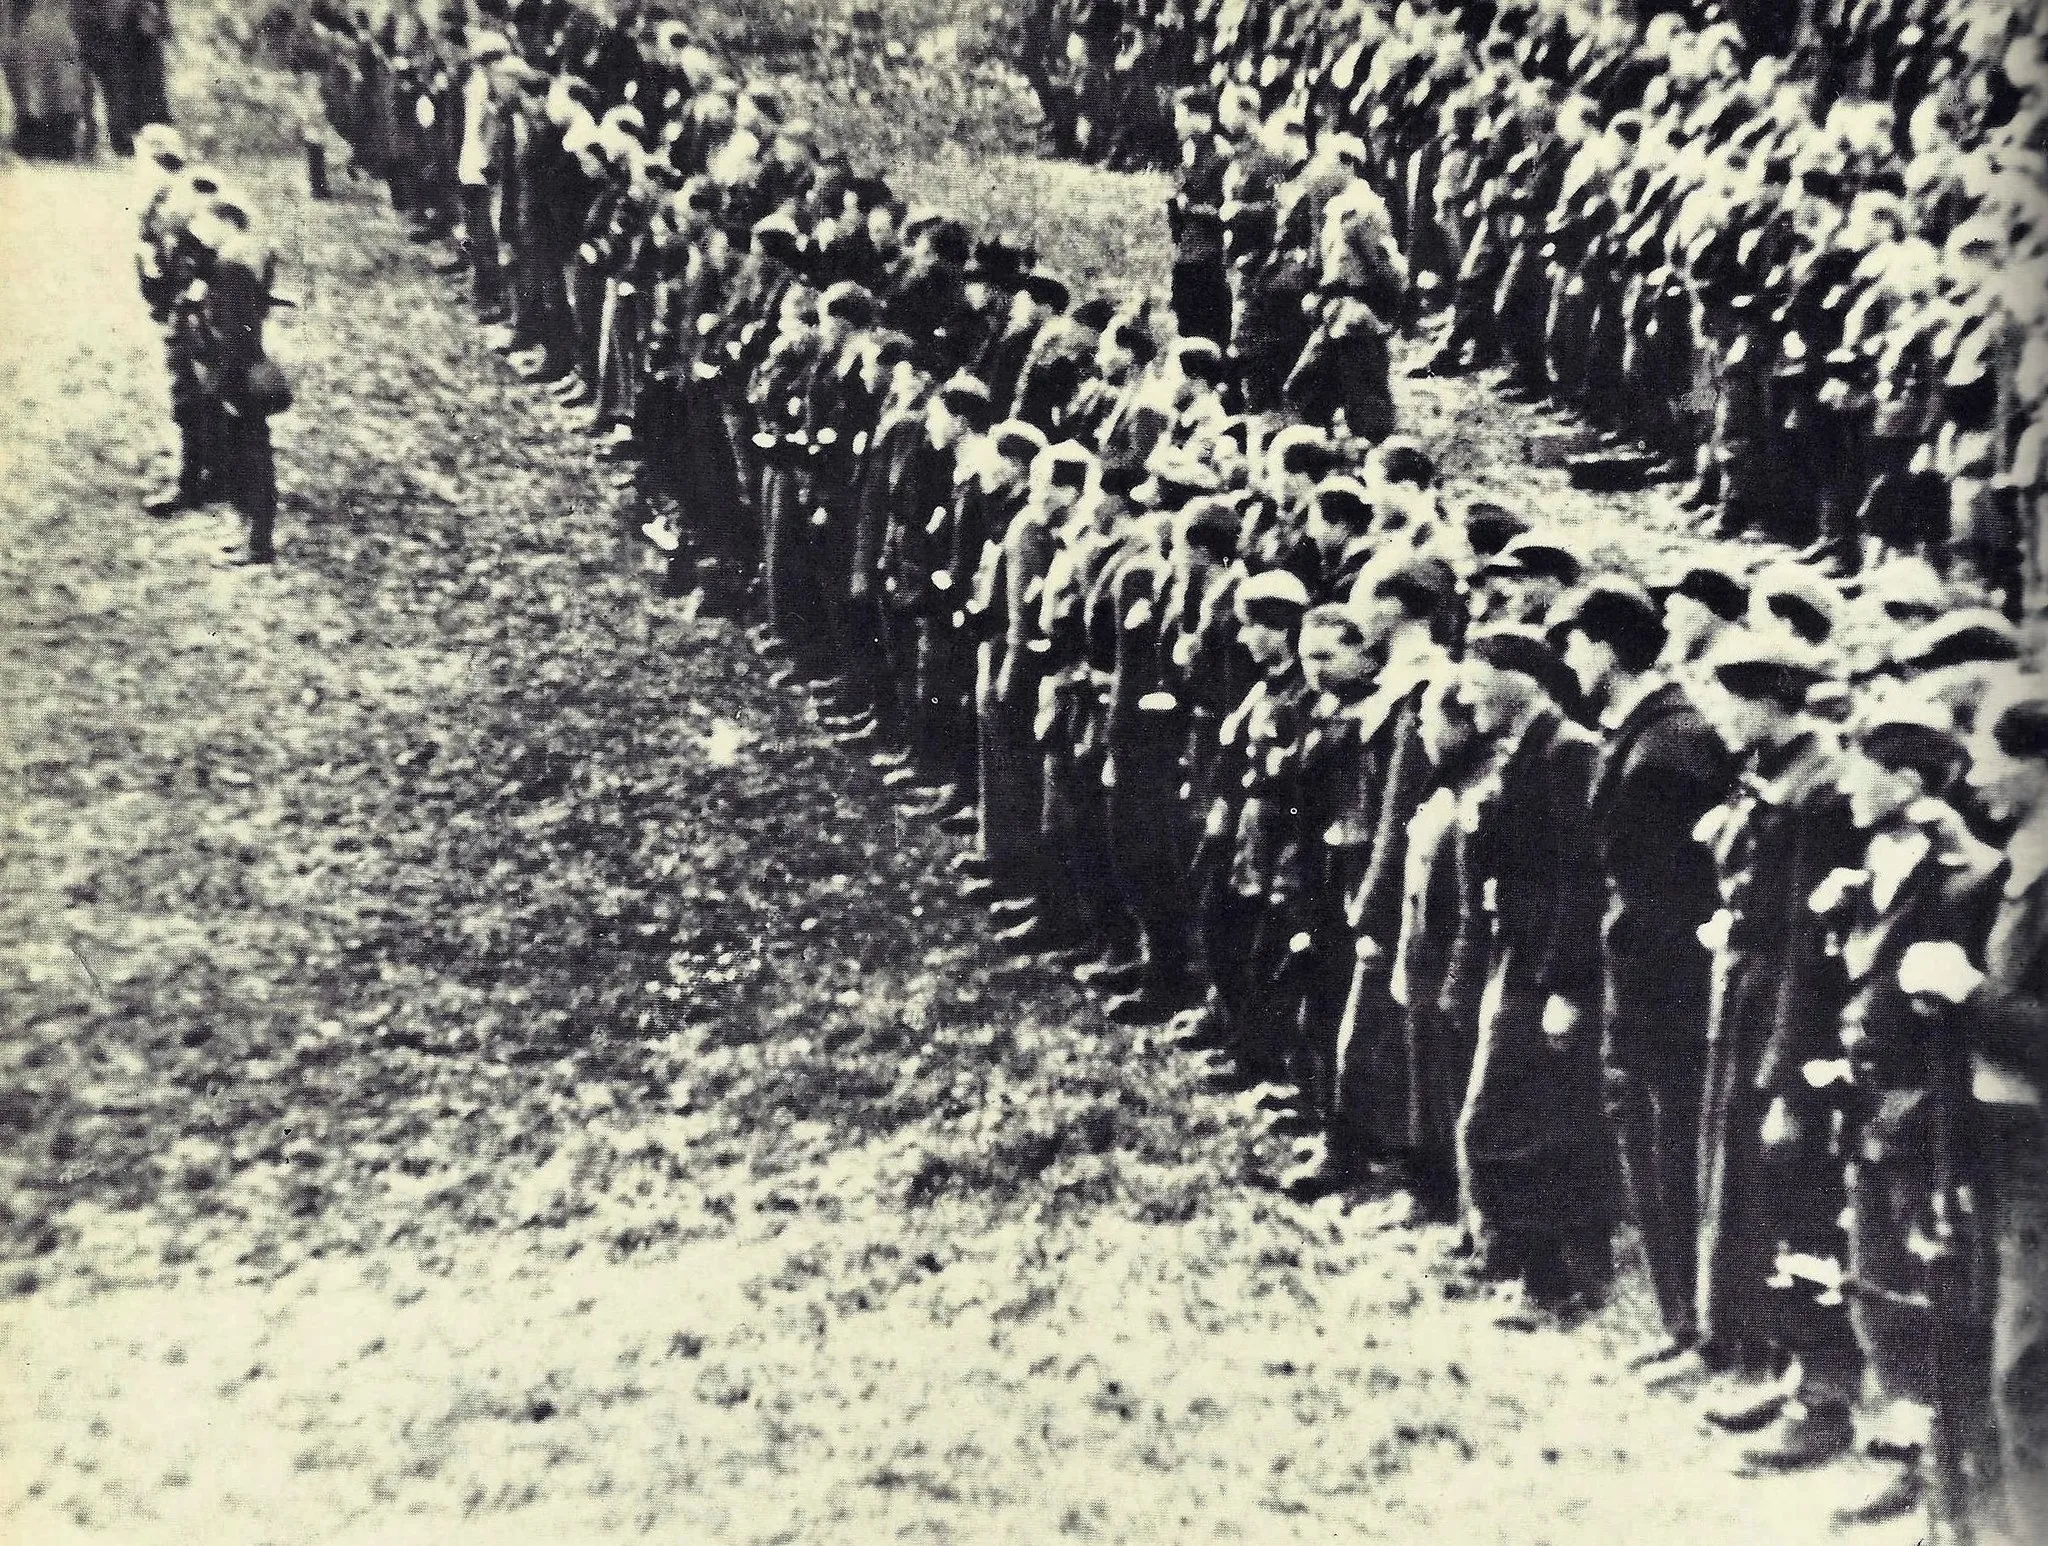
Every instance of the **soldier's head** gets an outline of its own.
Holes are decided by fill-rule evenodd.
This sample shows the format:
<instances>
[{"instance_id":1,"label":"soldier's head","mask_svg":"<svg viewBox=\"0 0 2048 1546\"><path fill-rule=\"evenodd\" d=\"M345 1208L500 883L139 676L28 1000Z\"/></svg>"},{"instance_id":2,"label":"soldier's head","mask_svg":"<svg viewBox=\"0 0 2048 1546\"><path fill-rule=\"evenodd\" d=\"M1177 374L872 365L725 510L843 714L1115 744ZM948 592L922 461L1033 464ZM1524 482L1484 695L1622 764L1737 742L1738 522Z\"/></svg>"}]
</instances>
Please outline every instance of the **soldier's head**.
<instances>
[{"instance_id":1,"label":"soldier's head","mask_svg":"<svg viewBox=\"0 0 2048 1546\"><path fill-rule=\"evenodd\" d=\"M1312 690L1329 694L1343 701L1356 701L1370 692L1377 668L1362 619L1345 603L1327 603L1311 608L1302 619L1298 645L1303 678Z\"/></svg>"},{"instance_id":2,"label":"soldier's head","mask_svg":"<svg viewBox=\"0 0 2048 1546\"><path fill-rule=\"evenodd\" d=\"M1684 665L1699 659L1729 627L1740 625L1749 611L1749 591L1746 582L1734 572L1712 561L1702 560L1684 566L1668 584L1661 587L1666 640L1661 659L1666 666Z\"/></svg>"},{"instance_id":3,"label":"soldier's head","mask_svg":"<svg viewBox=\"0 0 2048 1546\"><path fill-rule=\"evenodd\" d=\"M1370 642L1390 656L1426 643L1445 645L1457 636L1463 625L1463 606L1455 573L1441 557L1420 555L1407 557L1379 568L1370 567L1361 575L1350 600L1364 621Z\"/></svg>"},{"instance_id":4,"label":"soldier's head","mask_svg":"<svg viewBox=\"0 0 2048 1546\"><path fill-rule=\"evenodd\" d=\"M1308 507L1306 533L1327 562L1334 562L1349 544L1371 532L1376 513L1370 491L1355 478L1340 475L1327 478L1317 485Z\"/></svg>"},{"instance_id":5,"label":"soldier's head","mask_svg":"<svg viewBox=\"0 0 2048 1546\"><path fill-rule=\"evenodd\" d=\"M1609 701L1618 687L1651 669L1661 654L1667 636L1658 605L1646 590L1632 581L1616 577L1601 577L1574 589L1554 604L1545 621L1545 634L1557 645L1585 697L1598 705Z\"/></svg>"},{"instance_id":6,"label":"soldier's head","mask_svg":"<svg viewBox=\"0 0 2048 1546\"><path fill-rule=\"evenodd\" d=\"M1055 523L1099 485L1099 465L1094 455L1080 443L1070 440L1056 443L1037 454L1031 464L1030 481L1032 499Z\"/></svg>"},{"instance_id":7,"label":"soldier's head","mask_svg":"<svg viewBox=\"0 0 2048 1546\"><path fill-rule=\"evenodd\" d=\"M1235 598L1239 641L1259 671L1269 677L1280 676L1296 666L1295 637L1309 602L1308 593L1299 578L1285 570L1272 569L1253 574L1239 585Z\"/></svg>"},{"instance_id":8,"label":"soldier's head","mask_svg":"<svg viewBox=\"0 0 2048 1546\"><path fill-rule=\"evenodd\" d=\"M1847 798L1852 821L1860 830L1871 831L1905 813L1916 801L1929 794L1943 795L1952 787L1968 758L1947 710L1927 696L1905 689L1888 692L1863 708L1845 742L1836 785Z\"/></svg>"},{"instance_id":9,"label":"soldier's head","mask_svg":"<svg viewBox=\"0 0 2048 1546\"><path fill-rule=\"evenodd\" d=\"M1982 807L1996 822L2021 823L2048 808L2048 684L2038 677L2017 678L2004 695L2006 702L1985 717L1983 730L1971 740L1967 780Z\"/></svg>"},{"instance_id":10,"label":"soldier's head","mask_svg":"<svg viewBox=\"0 0 2048 1546\"><path fill-rule=\"evenodd\" d=\"M1804 711L1810 690L1830 675L1830 664L1818 651L1789 634L1768 634L1745 628L1730 632L1706 658L1707 669L1720 690L1701 699L1701 710L1732 751L1748 754L1768 751L1805 733L1811 723Z\"/></svg>"},{"instance_id":11,"label":"soldier's head","mask_svg":"<svg viewBox=\"0 0 2048 1546\"><path fill-rule=\"evenodd\" d=\"M1577 553L1556 539L1530 532L1514 539L1481 566L1479 592L1474 612L1499 621L1540 621L1563 594L1580 581L1584 566Z\"/></svg>"},{"instance_id":12,"label":"soldier's head","mask_svg":"<svg viewBox=\"0 0 2048 1546\"><path fill-rule=\"evenodd\" d=\"M1764 633L1781 632L1809 646L1825 646L1835 633L1843 599L1839 589L1804 565L1788 562L1771 566L1759 576L1752 591L1750 626Z\"/></svg>"}]
</instances>

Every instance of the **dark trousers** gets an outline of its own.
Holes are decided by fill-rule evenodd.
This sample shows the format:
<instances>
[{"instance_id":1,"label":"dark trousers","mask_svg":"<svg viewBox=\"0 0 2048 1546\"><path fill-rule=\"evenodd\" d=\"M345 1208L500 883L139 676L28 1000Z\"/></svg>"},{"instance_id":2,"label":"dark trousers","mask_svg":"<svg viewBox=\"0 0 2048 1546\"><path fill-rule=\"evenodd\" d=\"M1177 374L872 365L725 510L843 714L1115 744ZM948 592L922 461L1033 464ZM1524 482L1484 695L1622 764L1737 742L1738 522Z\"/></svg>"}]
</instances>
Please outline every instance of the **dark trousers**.
<instances>
[{"instance_id":1,"label":"dark trousers","mask_svg":"<svg viewBox=\"0 0 2048 1546\"><path fill-rule=\"evenodd\" d=\"M504 291L501 256L492 206L492 191L488 186L464 185L462 189L463 217L466 233L465 254L472 270L475 303L481 309L493 309L502 304Z\"/></svg>"},{"instance_id":2,"label":"dark trousers","mask_svg":"<svg viewBox=\"0 0 2048 1546\"><path fill-rule=\"evenodd\" d=\"M1675 1341L1689 1345L1696 1336L1695 1302L1697 1277L1699 1124L1704 1088L1703 1048L1700 1056L1622 1061L1608 1055L1604 1072L1606 1112L1614 1130L1625 1197L1637 1226L1664 1329Z\"/></svg>"},{"instance_id":3,"label":"dark trousers","mask_svg":"<svg viewBox=\"0 0 2048 1546\"><path fill-rule=\"evenodd\" d=\"M273 536L277 499L273 450L267 419L254 414L240 414L229 408L220 416L218 456L223 492L247 524L248 555L253 559L267 561L274 556Z\"/></svg>"}]
</instances>

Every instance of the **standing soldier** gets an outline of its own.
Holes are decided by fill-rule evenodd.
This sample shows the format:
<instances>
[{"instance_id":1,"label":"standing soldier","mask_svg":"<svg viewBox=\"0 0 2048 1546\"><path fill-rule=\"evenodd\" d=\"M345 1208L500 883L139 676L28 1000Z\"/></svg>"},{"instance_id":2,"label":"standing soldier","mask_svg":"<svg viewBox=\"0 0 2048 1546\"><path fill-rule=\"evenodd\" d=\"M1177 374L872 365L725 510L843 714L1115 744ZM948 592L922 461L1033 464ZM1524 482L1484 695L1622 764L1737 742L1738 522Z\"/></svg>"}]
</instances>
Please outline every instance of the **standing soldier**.
<instances>
[{"instance_id":1,"label":"standing soldier","mask_svg":"<svg viewBox=\"0 0 2048 1546\"><path fill-rule=\"evenodd\" d=\"M1636 1356L1636 1367L1671 1365L1695 1346L1698 1136L1709 1001L1710 958L1695 936L1717 907L1711 856L1690 837L1696 823L1726 795L1736 773L1728 751L1704 722L1685 687L1654 669L1668 642L1665 624L1651 596L1627 581L1600 580L1581 588L1555 607L1547 623L1607 735L1588 803L1606 894L1600 930L1602 968L1601 1049L1607 1111L1614 1128L1626 1198L1637 1225L1664 1328L1664 1339Z\"/></svg>"},{"instance_id":2,"label":"standing soldier","mask_svg":"<svg viewBox=\"0 0 2048 1546\"><path fill-rule=\"evenodd\" d=\"M289 388L263 348L263 327L271 303L272 257L253 230L246 202L234 194L221 193L193 226L193 237L203 253L200 283L199 373L214 431L213 462L222 492L245 521L245 541L227 548L235 564L266 565L274 561L273 532L277 494L268 418L290 405Z\"/></svg>"}]
</instances>

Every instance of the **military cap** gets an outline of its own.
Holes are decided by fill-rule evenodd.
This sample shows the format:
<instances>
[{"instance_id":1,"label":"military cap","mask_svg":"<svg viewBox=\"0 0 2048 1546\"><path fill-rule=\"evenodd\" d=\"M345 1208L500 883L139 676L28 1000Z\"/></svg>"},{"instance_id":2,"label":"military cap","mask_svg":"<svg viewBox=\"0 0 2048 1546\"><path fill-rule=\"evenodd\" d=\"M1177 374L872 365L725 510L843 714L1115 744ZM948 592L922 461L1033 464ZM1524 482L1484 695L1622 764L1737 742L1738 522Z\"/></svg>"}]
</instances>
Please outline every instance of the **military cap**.
<instances>
[{"instance_id":1,"label":"military cap","mask_svg":"<svg viewBox=\"0 0 2048 1546\"><path fill-rule=\"evenodd\" d=\"M2020 634L2001 613L1985 607L1963 609L1934 619L1895 642L1892 652L1893 664L1901 669L1922 672L1970 661L2013 661L2020 657Z\"/></svg>"},{"instance_id":2,"label":"military cap","mask_svg":"<svg viewBox=\"0 0 2048 1546\"><path fill-rule=\"evenodd\" d=\"M1810 687L1831 675L1829 662L1817 649L1799 639L1780 634L1763 634L1751 629L1733 630L1707 654L1706 666L1728 691L1743 698L1770 698L1789 706L1802 705Z\"/></svg>"},{"instance_id":3,"label":"military cap","mask_svg":"<svg viewBox=\"0 0 2048 1546\"><path fill-rule=\"evenodd\" d=\"M1952 598L1939 573L1929 561L1916 555L1905 555L1890 560L1870 571L1863 577L1859 592L1865 601L1882 609L1895 618L1925 614L1931 616L1947 610L1952 604Z\"/></svg>"},{"instance_id":4,"label":"military cap","mask_svg":"<svg viewBox=\"0 0 2048 1546\"><path fill-rule=\"evenodd\" d=\"M1966 756L1965 747L1955 731L1952 715L1942 704L1912 689L1898 689L1866 703L1855 721L1855 741L1865 753L1886 766L1912 768L1937 779L1951 774Z\"/></svg>"},{"instance_id":5,"label":"military cap","mask_svg":"<svg viewBox=\"0 0 2048 1546\"><path fill-rule=\"evenodd\" d=\"M1804 565L1788 562L1773 565L1758 577L1752 591L1752 605L1760 615L1767 615L1791 629L1808 644L1817 645L1827 642L1834 632L1843 601L1841 590Z\"/></svg>"},{"instance_id":6,"label":"military cap","mask_svg":"<svg viewBox=\"0 0 2048 1546\"><path fill-rule=\"evenodd\" d=\"M1467 655L1500 671L1518 673L1530 679L1558 704L1568 707L1576 706L1581 693L1572 671L1540 631L1525 625L1508 624L1492 626L1473 635L1466 643Z\"/></svg>"},{"instance_id":7,"label":"military cap","mask_svg":"<svg viewBox=\"0 0 2048 1546\"><path fill-rule=\"evenodd\" d=\"M940 386L938 394L949 408L987 408L991 402L991 394L988 385L969 371L957 371Z\"/></svg>"},{"instance_id":8,"label":"military cap","mask_svg":"<svg viewBox=\"0 0 2048 1546\"><path fill-rule=\"evenodd\" d=\"M167 170L177 170L186 163L186 149L184 140L175 128L166 124L147 124L137 130L135 137L136 149Z\"/></svg>"},{"instance_id":9,"label":"military cap","mask_svg":"<svg viewBox=\"0 0 2048 1546\"><path fill-rule=\"evenodd\" d=\"M1518 574L1559 579L1567 584L1576 583L1583 570L1583 563L1578 554L1555 539L1532 532L1526 532L1511 540L1482 566L1486 572L1496 574Z\"/></svg>"},{"instance_id":10,"label":"military cap","mask_svg":"<svg viewBox=\"0 0 2048 1546\"><path fill-rule=\"evenodd\" d=\"M478 33L471 41L470 50L471 59L478 62L485 62L511 55L511 44L502 32L487 30Z\"/></svg>"},{"instance_id":11,"label":"military cap","mask_svg":"<svg viewBox=\"0 0 2048 1546\"><path fill-rule=\"evenodd\" d=\"M1164 446L1143 463L1146 478L1133 488L1133 497L1139 504L1152 505L1160 503L1169 487L1197 494L1213 494L1221 488L1221 479L1214 467L1187 452Z\"/></svg>"},{"instance_id":12,"label":"military cap","mask_svg":"<svg viewBox=\"0 0 2048 1546\"><path fill-rule=\"evenodd\" d=\"M1996 744L2007 756L2034 759L2048 759L2048 697L2033 695L2009 704L1991 724L1991 735Z\"/></svg>"},{"instance_id":13,"label":"military cap","mask_svg":"<svg viewBox=\"0 0 2048 1546\"><path fill-rule=\"evenodd\" d=\"M1226 495L1200 495L1188 501L1174 516L1174 529L1183 542L1227 555L1234 551L1242 526L1242 514L1237 502Z\"/></svg>"},{"instance_id":14,"label":"military cap","mask_svg":"<svg viewBox=\"0 0 2048 1546\"><path fill-rule=\"evenodd\" d=\"M1373 587L1373 594L1399 600L1425 615L1438 613L1456 597L1458 578L1447 562L1435 556L1419 556L1405 561L1379 577Z\"/></svg>"},{"instance_id":15,"label":"military cap","mask_svg":"<svg viewBox=\"0 0 2048 1546\"><path fill-rule=\"evenodd\" d=\"M1097 295L1084 300L1072 308L1070 315L1078 325L1100 332L1107 328L1116 315L1117 305L1112 297Z\"/></svg>"},{"instance_id":16,"label":"military cap","mask_svg":"<svg viewBox=\"0 0 2048 1546\"><path fill-rule=\"evenodd\" d=\"M1711 557L1700 556L1679 564L1649 588L1654 595L1684 595L1728 623L1740 622L1748 615L1750 588L1745 577Z\"/></svg>"},{"instance_id":17,"label":"military cap","mask_svg":"<svg viewBox=\"0 0 2048 1546\"><path fill-rule=\"evenodd\" d=\"M1467 539L1474 552L1483 559L1497 555L1514 540L1530 531L1529 523L1523 516L1503 505L1482 499L1470 501L1465 507L1464 520Z\"/></svg>"},{"instance_id":18,"label":"military cap","mask_svg":"<svg viewBox=\"0 0 2048 1546\"><path fill-rule=\"evenodd\" d=\"M1602 642L1661 642L1664 630L1660 609L1651 594L1637 582L1621 576L1599 576L1573 588L1551 605L1542 623L1546 636L1556 640L1575 628Z\"/></svg>"},{"instance_id":19,"label":"military cap","mask_svg":"<svg viewBox=\"0 0 2048 1546\"><path fill-rule=\"evenodd\" d=\"M877 303L872 293L855 281L841 280L827 286L819 298L818 309L821 315L828 314L843 318L856 327L864 326L873 321L877 310Z\"/></svg>"},{"instance_id":20,"label":"military cap","mask_svg":"<svg viewBox=\"0 0 2048 1546\"><path fill-rule=\"evenodd\" d=\"M751 235L756 246L785 262L795 263L803 252L804 238L787 214L777 212L759 220L751 227Z\"/></svg>"},{"instance_id":21,"label":"military cap","mask_svg":"<svg viewBox=\"0 0 2048 1546\"><path fill-rule=\"evenodd\" d=\"M1338 474L1326 478L1316 485L1312 498L1317 509L1324 518L1355 531L1367 530L1375 514L1374 497L1368 487L1353 476Z\"/></svg>"},{"instance_id":22,"label":"military cap","mask_svg":"<svg viewBox=\"0 0 2048 1546\"><path fill-rule=\"evenodd\" d=\"M1424 488L1432 487L1436 481L1437 469L1434 459L1410 436L1393 436L1375 446L1366 458L1364 469L1368 482L1391 484L1408 484Z\"/></svg>"},{"instance_id":23,"label":"military cap","mask_svg":"<svg viewBox=\"0 0 2048 1546\"><path fill-rule=\"evenodd\" d=\"M1064 312L1070 300L1070 288L1062 278L1048 270L1034 266L1013 277L1006 283L1007 288L1029 294L1038 304L1056 312Z\"/></svg>"},{"instance_id":24,"label":"military cap","mask_svg":"<svg viewBox=\"0 0 2048 1546\"><path fill-rule=\"evenodd\" d=\"M1287 626L1309 607L1311 598L1299 577L1286 569L1263 570L1245 580L1236 589L1234 603L1239 620L1246 622L1264 620Z\"/></svg>"},{"instance_id":25,"label":"military cap","mask_svg":"<svg viewBox=\"0 0 2048 1546\"><path fill-rule=\"evenodd\" d=\"M1027 247L996 237L975 242L965 276L1007 283L1017 278L1029 269L1036 260L1036 254Z\"/></svg>"},{"instance_id":26,"label":"military cap","mask_svg":"<svg viewBox=\"0 0 2048 1546\"><path fill-rule=\"evenodd\" d=\"M988 435L996 450L1003 456L1028 463L1047 447L1047 442L1043 432L1027 421L1018 419L1007 419L993 426Z\"/></svg>"}]
</instances>

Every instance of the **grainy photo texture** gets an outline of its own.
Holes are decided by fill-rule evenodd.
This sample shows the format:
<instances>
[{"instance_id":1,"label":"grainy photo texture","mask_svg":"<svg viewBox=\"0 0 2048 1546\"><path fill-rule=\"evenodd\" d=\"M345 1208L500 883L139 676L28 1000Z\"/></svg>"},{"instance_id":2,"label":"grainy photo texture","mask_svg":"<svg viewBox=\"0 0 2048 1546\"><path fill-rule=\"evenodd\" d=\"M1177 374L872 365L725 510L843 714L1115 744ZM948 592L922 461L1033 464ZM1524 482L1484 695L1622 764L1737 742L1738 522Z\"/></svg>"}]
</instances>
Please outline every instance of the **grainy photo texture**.
<instances>
[{"instance_id":1,"label":"grainy photo texture","mask_svg":"<svg viewBox=\"0 0 2048 1546\"><path fill-rule=\"evenodd\" d=\"M2048 7L1997 0L0 0L0 725L0 1543L1248 1543L2019 1546L2048 1542L2048 217Z\"/></svg>"}]
</instances>

